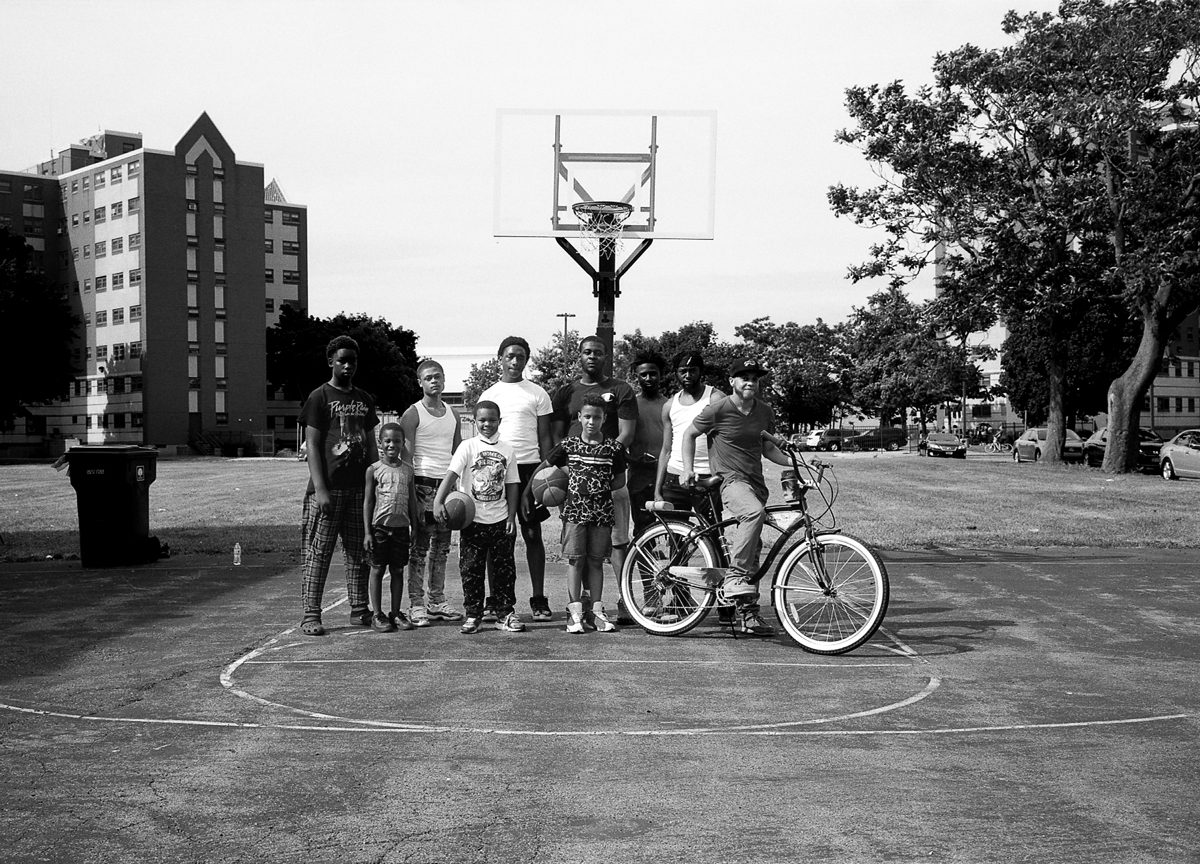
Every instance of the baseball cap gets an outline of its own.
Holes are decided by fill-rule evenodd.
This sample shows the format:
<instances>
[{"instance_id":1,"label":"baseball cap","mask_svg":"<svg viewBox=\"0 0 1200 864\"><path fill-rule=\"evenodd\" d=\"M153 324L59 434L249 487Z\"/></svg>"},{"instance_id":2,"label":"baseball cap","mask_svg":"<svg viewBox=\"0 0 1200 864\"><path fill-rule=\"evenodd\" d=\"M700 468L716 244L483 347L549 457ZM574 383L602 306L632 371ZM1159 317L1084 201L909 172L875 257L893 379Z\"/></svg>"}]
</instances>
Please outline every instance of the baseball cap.
<instances>
[{"instance_id":1,"label":"baseball cap","mask_svg":"<svg viewBox=\"0 0 1200 864\"><path fill-rule=\"evenodd\" d=\"M746 372L753 372L759 375L766 375L768 370L757 360L752 358L744 357L734 362L731 368L730 377L737 377Z\"/></svg>"}]
</instances>

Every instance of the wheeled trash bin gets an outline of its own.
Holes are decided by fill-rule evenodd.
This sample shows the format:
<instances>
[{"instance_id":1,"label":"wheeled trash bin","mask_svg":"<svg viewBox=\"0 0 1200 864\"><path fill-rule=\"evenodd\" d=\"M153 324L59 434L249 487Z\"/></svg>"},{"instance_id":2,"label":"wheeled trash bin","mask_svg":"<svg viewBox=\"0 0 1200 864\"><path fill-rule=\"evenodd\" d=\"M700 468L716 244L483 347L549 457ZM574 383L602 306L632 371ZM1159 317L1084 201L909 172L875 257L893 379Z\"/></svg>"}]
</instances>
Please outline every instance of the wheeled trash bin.
<instances>
[{"instance_id":1,"label":"wheeled trash bin","mask_svg":"<svg viewBox=\"0 0 1200 864\"><path fill-rule=\"evenodd\" d=\"M160 557L158 540L149 538L149 488L156 478L157 450L135 445L83 445L72 448L66 453L71 484L76 489L82 566L86 568L145 563Z\"/></svg>"}]
</instances>

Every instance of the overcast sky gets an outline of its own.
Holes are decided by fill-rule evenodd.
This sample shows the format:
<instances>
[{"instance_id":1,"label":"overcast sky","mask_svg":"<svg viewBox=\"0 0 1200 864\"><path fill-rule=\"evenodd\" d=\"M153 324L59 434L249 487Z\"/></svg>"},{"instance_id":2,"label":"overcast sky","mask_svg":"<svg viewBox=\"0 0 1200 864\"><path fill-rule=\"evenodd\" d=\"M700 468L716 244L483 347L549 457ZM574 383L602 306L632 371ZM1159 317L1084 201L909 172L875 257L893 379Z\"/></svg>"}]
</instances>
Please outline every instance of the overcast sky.
<instances>
[{"instance_id":1,"label":"overcast sky","mask_svg":"<svg viewBox=\"0 0 1200 864\"><path fill-rule=\"evenodd\" d=\"M559 312L576 313L572 327L593 331L597 312L587 276L551 239L494 238L491 233L496 109L715 109L718 119L715 240L657 241L623 278L615 331L655 334L695 320L709 321L729 340L736 325L766 315L777 321L841 320L881 285L851 284L845 267L864 258L872 233L833 216L824 197L829 184L869 184L874 178L857 152L833 143L834 132L848 124L842 100L845 87L901 79L913 87L929 81L933 55L969 42L990 48L1005 43L999 25L1005 10L1054 10L1046 0L841 0L837 2L582 2L414 0L410 2L229 2L4 0L0 15L5 45L0 57L0 167L19 170L100 129L141 132L147 148L169 150L202 111L207 111L241 160L263 164L291 201L308 206L311 313L362 312L414 329L425 345L488 345L516 332L539 346L563 325ZM931 292L927 280L911 292L918 301Z\"/></svg>"}]
</instances>

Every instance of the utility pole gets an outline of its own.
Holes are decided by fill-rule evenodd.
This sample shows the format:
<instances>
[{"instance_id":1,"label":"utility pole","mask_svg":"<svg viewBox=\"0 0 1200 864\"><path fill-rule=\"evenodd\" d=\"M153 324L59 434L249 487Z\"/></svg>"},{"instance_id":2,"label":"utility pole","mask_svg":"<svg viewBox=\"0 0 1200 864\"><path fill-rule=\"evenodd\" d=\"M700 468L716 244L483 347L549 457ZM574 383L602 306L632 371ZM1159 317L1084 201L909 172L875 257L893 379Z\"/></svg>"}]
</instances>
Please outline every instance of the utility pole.
<instances>
[{"instance_id":1,"label":"utility pole","mask_svg":"<svg viewBox=\"0 0 1200 864\"><path fill-rule=\"evenodd\" d=\"M568 361L568 340L569 336L568 325L568 319L572 317L576 317L574 313L563 312L565 313L557 313L556 317L563 317L564 325L562 346L563 362L563 381L569 380L570 372Z\"/></svg>"}]
</instances>

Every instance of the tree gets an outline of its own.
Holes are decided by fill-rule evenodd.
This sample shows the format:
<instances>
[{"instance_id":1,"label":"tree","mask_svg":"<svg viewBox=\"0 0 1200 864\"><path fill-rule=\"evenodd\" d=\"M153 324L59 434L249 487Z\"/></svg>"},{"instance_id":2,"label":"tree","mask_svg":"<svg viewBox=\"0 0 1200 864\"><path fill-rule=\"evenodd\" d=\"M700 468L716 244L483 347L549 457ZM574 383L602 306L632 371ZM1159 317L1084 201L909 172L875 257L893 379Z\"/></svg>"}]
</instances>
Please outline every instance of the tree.
<instances>
[{"instance_id":1,"label":"tree","mask_svg":"<svg viewBox=\"0 0 1200 864\"><path fill-rule=\"evenodd\" d=\"M13 235L5 228L0 228L0 342L19 363L19 374L9 374L0 396L0 422L8 423L25 411L24 405L46 402L66 396L75 375L71 354L76 330L80 323L62 292L42 276L35 264L34 251L21 237Z\"/></svg>"},{"instance_id":2,"label":"tree","mask_svg":"<svg viewBox=\"0 0 1200 864\"><path fill-rule=\"evenodd\" d=\"M627 334L616 343L614 368L633 385L634 378L631 362L636 355L644 351L658 352L670 366L677 355L685 351L696 351L701 353L705 360L704 379L706 383L724 390L728 390L728 369L742 348L725 342L718 341L713 326L710 322L695 321L682 326L677 330L664 332L658 336L644 336L640 329L631 334ZM675 392L676 384L673 375L667 374L663 391L667 396Z\"/></svg>"},{"instance_id":3,"label":"tree","mask_svg":"<svg viewBox=\"0 0 1200 864\"><path fill-rule=\"evenodd\" d=\"M553 334L550 342L533 352L530 363L533 368L530 379L551 394L565 383L578 377L580 352L579 342L582 337L578 331L570 330L566 335L564 347L564 334L557 332Z\"/></svg>"},{"instance_id":4,"label":"tree","mask_svg":"<svg viewBox=\"0 0 1200 864\"><path fill-rule=\"evenodd\" d=\"M1174 302L1186 280L1159 253L1191 229L1158 239L1151 266L1133 283L1138 268L1128 257L1131 242L1146 248L1156 223L1164 229L1186 209L1182 170L1173 175L1175 197L1146 195L1151 179L1165 190L1173 185L1151 168L1163 158L1153 152L1143 170L1130 155L1130 131L1157 129L1165 116L1178 122L1197 101L1196 50L1200 28L1200 0L1064 0L1057 14L1006 15L1002 29L1016 40L1007 48L985 51L970 45L935 58L935 85L908 97L899 83L848 90L847 106L858 127L838 134L841 141L859 146L885 177L885 183L867 191L835 186L829 192L835 212L885 229L885 240L871 248L871 260L850 270L851 279L885 275L899 285L937 259L943 312L960 320L979 306L994 312L1009 326L1035 325L1045 350L1050 462L1059 459L1063 437L1069 337L1096 306L1137 310L1145 329L1127 387L1110 392L1110 424L1123 441L1157 360L1164 328L1187 302ZM1108 447L1107 469L1124 471L1132 447ZM1193 129L1176 155L1199 159Z\"/></svg>"},{"instance_id":5,"label":"tree","mask_svg":"<svg viewBox=\"0 0 1200 864\"><path fill-rule=\"evenodd\" d=\"M400 412L421 397L415 373L418 360L416 349L417 338L413 331L393 326L383 318L371 318L364 314L350 315L340 313L328 319L315 318L292 306L284 306L277 325L267 329L267 378L272 385L283 389L286 399L301 400L322 382L329 380L329 368L325 353L328 342L338 335L348 335L359 343L359 367L355 377L355 384L373 395L380 410Z\"/></svg>"},{"instance_id":6,"label":"tree","mask_svg":"<svg viewBox=\"0 0 1200 864\"><path fill-rule=\"evenodd\" d=\"M800 425L823 425L829 422L833 414L846 408L850 400L845 384L849 361L846 351L844 326L829 326L820 319L810 325L799 325L791 321L782 325L776 324L767 317L761 317L735 328L736 335L743 339L749 352L758 355L771 373L767 384L775 410L790 429Z\"/></svg>"},{"instance_id":7,"label":"tree","mask_svg":"<svg viewBox=\"0 0 1200 864\"><path fill-rule=\"evenodd\" d=\"M480 364L472 364L464 385L464 405L468 411L473 413L476 404L483 391L501 379L501 366L498 358L492 358Z\"/></svg>"}]
</instances>

